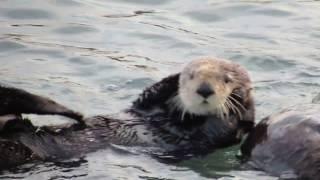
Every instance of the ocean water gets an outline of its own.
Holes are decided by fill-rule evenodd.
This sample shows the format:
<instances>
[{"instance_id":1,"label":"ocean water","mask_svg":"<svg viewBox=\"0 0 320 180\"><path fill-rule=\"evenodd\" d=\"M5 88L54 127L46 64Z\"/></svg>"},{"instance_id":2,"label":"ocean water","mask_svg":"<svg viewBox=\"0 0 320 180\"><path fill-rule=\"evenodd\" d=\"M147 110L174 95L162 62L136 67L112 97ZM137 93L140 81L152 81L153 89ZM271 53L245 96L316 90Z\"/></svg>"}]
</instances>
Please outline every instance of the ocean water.
<instances>
[{"instance_id":1,"label":"ocean water","mask_svg":"<svg viewBox=\"0 0 320 180\"><path fill-rule=\"evenodd\" d=\"M320 91L320 1L303 0L185 0L22 0L0 0L0 83L25 89L31 92L50 97L65 105L82 112L87 116L98 114L108 114L120 111L129 105L145 87L172 73L179 72L185 64L195 58L209 56L225 58L241 64L248 69L253 81L258 122L261 118L288 106L310 102ZM174 179L237 179L277 179L262 172L243 170L235 156L240 148L236 146L221 150L204 157L193 159L176 164L163 164L147 156L127 153L110 149L106 149L91 153L81 159L74 159L59 163L48 163L26 164L14 170L1 172L0 179L108 179L151 179L155 180ZM67 121L58 117L50 118L35 117L34 122L40 124L55 124Z\"/></svg>"}]
</instances>

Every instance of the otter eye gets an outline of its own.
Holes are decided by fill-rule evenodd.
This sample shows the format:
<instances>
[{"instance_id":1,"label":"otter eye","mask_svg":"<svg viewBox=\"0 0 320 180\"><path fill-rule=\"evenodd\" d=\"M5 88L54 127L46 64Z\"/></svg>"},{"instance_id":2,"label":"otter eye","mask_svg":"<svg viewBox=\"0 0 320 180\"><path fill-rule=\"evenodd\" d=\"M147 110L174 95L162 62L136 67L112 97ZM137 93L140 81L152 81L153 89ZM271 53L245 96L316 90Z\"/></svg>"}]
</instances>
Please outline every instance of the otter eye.
<instances>
[{"instance_id":1,"label":"otter eye","mask_svg":"<svg viewBox=\"0 0 320 180\"><path fill-rule=\"evenodd\" d=\"M232 80L230 76L229 75L225 75L224 78L224 82L227 83L232 82Z\"/></svg>"}]
</instances>

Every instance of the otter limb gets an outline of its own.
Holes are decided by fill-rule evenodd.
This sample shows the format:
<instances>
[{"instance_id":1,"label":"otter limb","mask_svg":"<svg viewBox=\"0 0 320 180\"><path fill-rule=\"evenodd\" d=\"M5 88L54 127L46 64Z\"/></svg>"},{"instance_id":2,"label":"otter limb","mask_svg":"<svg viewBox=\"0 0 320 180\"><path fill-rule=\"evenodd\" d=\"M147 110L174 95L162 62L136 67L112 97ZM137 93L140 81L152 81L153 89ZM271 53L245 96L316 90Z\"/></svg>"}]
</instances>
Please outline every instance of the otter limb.
<instances>
[{"instance_id":1,"label":"otter limb","mask_svg":"<svg viewBox=\"0 0 320 180\"><path fill-rule=\"evenodd\" d=\"M60 115L68 117L74 119L79 122L83 124L83 116L79 113L72 110L48 98L37 95L32 94L23 90L10 87L2 86L0 84L0 120L1 122L1 117L6 118L3 116L12 115L30 114L51 115Z\"/></svg>"}]
</instances>

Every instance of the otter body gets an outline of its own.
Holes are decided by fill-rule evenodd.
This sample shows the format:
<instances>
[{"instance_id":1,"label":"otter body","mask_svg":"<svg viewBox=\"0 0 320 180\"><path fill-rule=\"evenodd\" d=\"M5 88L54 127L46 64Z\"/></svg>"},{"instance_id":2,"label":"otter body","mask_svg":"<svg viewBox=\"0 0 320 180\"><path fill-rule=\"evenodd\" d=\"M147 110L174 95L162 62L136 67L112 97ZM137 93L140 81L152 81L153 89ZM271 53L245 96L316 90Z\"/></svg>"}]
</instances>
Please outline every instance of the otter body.
<instances>
[{"instance_id":1,"label":"otter body","mask_svg":"<svg viewBox=\"0 0 320 180\"><path fill-rule=\"evenodd\" d=\"M209 58L192 61L181 73L172 75L144 90L131 107L115 115L97 116L84 118L85 127L76 124L68 127L35 127L27 120L23 120L20 116L6 123L0 137L5 145L14 142L11 146L16 148L21 157L17 156L12 161L13 166L22 159L27 161L34 160L54 160L78 156L112 145L119 145L129 147L140 147L145 152L162 159L168 157L179 160L192 157L194 155L204 155L218 148L229 146L240 142L243 134L247 132L253 127L254 119L254 105L251 93L251 84L247 72L240 66L228 61ZM65 115L65 113L56 113L55 108L60 104L55 104L50 112L50 108L46 113ZM5 146L0 147L0 151L5 151ZM42 113L41 108L46 106L37 106ZM7 114L13 114L9 110ZM40 103L36 100L35 105Z\"/></svg>"},{"instance_id":2,"label":"otter body","mask_svg":"<svg viewBox=\"0 0 320 180\"><path fill-rule=\"evenodd\" d=\"M320 171L319 167L320 163L320 104L309 104L298 107L290 108L281 112L266 118L261 121L252 131L241 147L242 153L247 161L246 165L251 168L265 171L272 175L280 177L284 179L320 179Z\"/></svg>"},{"instance_id":3,"label":"otter body","mask_svg":"<svg viewBox=\"0 0 320 180\"><path fill-rule=\"evenodd\" d=\"M240 142L237 136L238 125L236 121L229 124L222 124L216 119L204 119L204 122L193 127L182 127L178 124L172 123L167 118L165 122L161 117L153 118L140 117L130 114L131 119L118 119L114 116L97 116L86 119L87 128L78 128L77 124L66 127L35 127L28 119L19 119L8 121L0 135L0 168L6 168L27 162L36 160L57 161L68 158L84 156L86 153L91 152L114 145L118 145L128 147L137 147L140 152L147 153L164 161L177 161L199 155L204 155L213 151L218 148L229 146Z\"/></svg>"}]
</instances>

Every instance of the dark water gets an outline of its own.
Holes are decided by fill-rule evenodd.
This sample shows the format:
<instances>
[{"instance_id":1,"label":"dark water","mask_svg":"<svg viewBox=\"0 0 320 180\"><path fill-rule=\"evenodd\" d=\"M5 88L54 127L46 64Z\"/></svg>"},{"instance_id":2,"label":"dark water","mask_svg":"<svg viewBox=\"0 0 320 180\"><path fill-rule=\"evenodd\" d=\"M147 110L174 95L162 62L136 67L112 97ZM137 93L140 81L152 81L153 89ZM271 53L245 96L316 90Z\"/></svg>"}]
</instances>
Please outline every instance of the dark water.
<instances>
[{"instance_id":1,"label":"dark water","mask_svg":"<svg viewBox=\"0 0 320 180\"><path fill-rule=\"evenodd\" d=\"M320 79L320 2L308 0L295 1L291 0L274 1L270 0L138 0L118 0L114 1L100 0L0 0L0 82L25 89L38 94L49 96L66 105L83 112L87 115L114 113L128 106L142 89L170 73L178 72L184 64L195 58L205 56L214 56L230 59L243 65L249 70L254 82L258 119L287 106L311 101L314 96L319 93ZM58 164L47 163L29 164L12 171L0 175L0 179L140 179L208 179L212 178L229 179L273 179L260 172L239 170L239 163L235 157L238 147L232 147L202 158L190 160L174 165L167 165L142 155L134 155L108 149L90 154L86 157ZM39 119L35 118L36 123L49 123ZM60 119L55 118L49 122L59 123Z\"/></svg>"}]
</instances>

